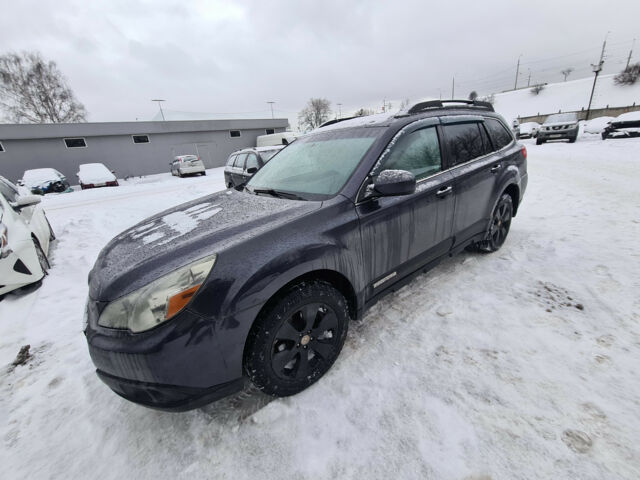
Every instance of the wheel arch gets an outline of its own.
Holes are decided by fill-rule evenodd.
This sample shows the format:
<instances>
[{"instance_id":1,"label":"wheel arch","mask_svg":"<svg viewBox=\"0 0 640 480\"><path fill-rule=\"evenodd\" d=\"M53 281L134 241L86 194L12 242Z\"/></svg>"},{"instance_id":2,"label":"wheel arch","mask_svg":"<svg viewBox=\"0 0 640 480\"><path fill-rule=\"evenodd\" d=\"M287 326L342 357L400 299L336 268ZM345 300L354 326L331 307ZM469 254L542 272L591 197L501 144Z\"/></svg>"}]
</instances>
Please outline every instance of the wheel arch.
<instances>
[{"instance_id":1,"label":"wheel arch","mask_svg":"<svg viewBox=\"0 0 640 480\"><path fill-rule=\"evenodd\" d=\"M517 213L520 199L520 189L517 184L512 183L502 190L501 197L504 193L509 194L512 200L513 206L513 216L515 217Z\"/></svg>"}]
</instances>

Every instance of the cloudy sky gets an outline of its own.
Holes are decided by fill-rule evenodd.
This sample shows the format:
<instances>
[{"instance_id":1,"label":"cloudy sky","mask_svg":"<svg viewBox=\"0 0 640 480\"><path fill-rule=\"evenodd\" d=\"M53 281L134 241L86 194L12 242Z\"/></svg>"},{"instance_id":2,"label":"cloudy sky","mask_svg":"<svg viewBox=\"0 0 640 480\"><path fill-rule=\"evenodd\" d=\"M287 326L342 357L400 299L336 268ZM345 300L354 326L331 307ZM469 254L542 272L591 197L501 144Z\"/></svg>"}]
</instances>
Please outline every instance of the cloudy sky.
<instances>
[{"instance_id":1,"label":"cloudy sky","mask_svg":"<svg viewBox=\"0 0 640 480\"><path fill-rule=\"evenodd\" d=\"M58 64L81 102L88 108L90 121L149 120L158 112L151 98L164 98L167 110L228 114L250 117L270 117L268 101L275 101L275 115L293 120L310 97L325 97L345 115L361 107L380 109L384 99L397 103L406 97L413 101L428 97L450 97L452 77L456 77L456 97L466 97L471 90L488 93L513 87L517 59L521 55L520 83L543 81L559 81L562 68L576 68L570 79L591 75L589 64L598 60L602 39L609 33L605 72L617 72L623 67L634 37L638 38L633 58L640 62L640 1L518 1L370 1L243 1L239 2L154 0L70 1L0 0L0 51L37 50Z\"/></svg>"}]
</instances>

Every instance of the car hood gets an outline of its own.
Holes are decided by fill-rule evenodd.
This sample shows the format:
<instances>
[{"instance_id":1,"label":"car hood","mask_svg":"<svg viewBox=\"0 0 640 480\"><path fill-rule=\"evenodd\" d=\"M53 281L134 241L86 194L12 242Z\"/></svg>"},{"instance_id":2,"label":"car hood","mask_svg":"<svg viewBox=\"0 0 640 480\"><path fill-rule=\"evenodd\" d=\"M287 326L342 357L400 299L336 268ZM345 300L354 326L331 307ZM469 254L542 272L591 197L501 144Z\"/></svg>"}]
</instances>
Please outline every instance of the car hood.
<instances>
[{"instance_id":1,"label":"car hood","mask_svg":"<svg viewBox=\"0 0 640 480\"><path fill-rule=\"evenodd\" d=\"M129 293L174 270L198 259L224 250L255 236L307 214L321 206L321 202L291 200L251 194L230 189L188 202L150 217L116 236L101 251L89 276L89 296L96 301L111 301Z\"/></svg>"},{"instance_id":2,"label":"car hood","mask_svg":"<svg viewBox=\"0 0 640 480\"><path fill-rule=\"evenodd\" d=\"M578 122L576 121L564 121L562 122L543 123L542 127L564 126L574 126L578 124Z\"/></svg>"}]
</instances>

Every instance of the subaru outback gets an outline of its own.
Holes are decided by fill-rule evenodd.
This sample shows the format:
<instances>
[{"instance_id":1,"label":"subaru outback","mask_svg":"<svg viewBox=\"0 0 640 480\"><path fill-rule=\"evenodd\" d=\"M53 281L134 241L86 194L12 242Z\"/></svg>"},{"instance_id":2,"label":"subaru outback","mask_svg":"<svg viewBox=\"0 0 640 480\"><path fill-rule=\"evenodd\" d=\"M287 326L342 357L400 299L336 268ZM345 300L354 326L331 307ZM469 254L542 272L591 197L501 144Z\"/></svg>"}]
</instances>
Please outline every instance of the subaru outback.
<instances>
[{"instance_id":1,"label":"subaru outback","mask_svg":"<svg viewBox=\"0 0 640 480\"><path fill-rule=\"evenodd\" d=\"M149 407L175 411L198 407L241 389L248 379L263 392L276 396L294 395L320 379L338 358L351 320L359 319L371 304L445 258L466 248L486 252L496 251L503 245L527 187L526 149L517 143L503 119L486 103L475 101L444 102L422 102L403 112L333 122L297 139L254 174L242 191L227 189L162 212L119 234L103 248L89 276L89 296L86 308L84 332L97 374L114 392L127 399Z\"/></svg>"}]
</instances>

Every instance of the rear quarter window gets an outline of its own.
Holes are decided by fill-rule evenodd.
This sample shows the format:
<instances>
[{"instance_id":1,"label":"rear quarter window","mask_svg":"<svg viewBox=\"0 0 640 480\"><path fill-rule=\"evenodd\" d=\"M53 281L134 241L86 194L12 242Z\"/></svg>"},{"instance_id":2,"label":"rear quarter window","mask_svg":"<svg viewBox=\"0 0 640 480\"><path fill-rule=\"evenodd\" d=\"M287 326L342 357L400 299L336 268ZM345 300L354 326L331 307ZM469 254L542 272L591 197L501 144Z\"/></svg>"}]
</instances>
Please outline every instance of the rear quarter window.
<instances>
[{"instance_id":1,"label":"rear quarter window","mask_svg":"<svg viewBox=\"0 0 640 480\"><path fill-rule=\"evenodd\" d=\"M233 164L236 158L236 155L230 155L226 163L227 166L233 166Z\"/></svg>"},{"instance_id":2,"label":"rear quarter window","mask_svg":"<svg viewBox=\"0 0 640 480\"><path fill-rule=\"evenodd\" d=\"M501 122L495 119L489 118L485 118L485 125L492 140L495 150L499 150L511 143L513 139L511 134Z\"/></svg>"}]
</instances>

